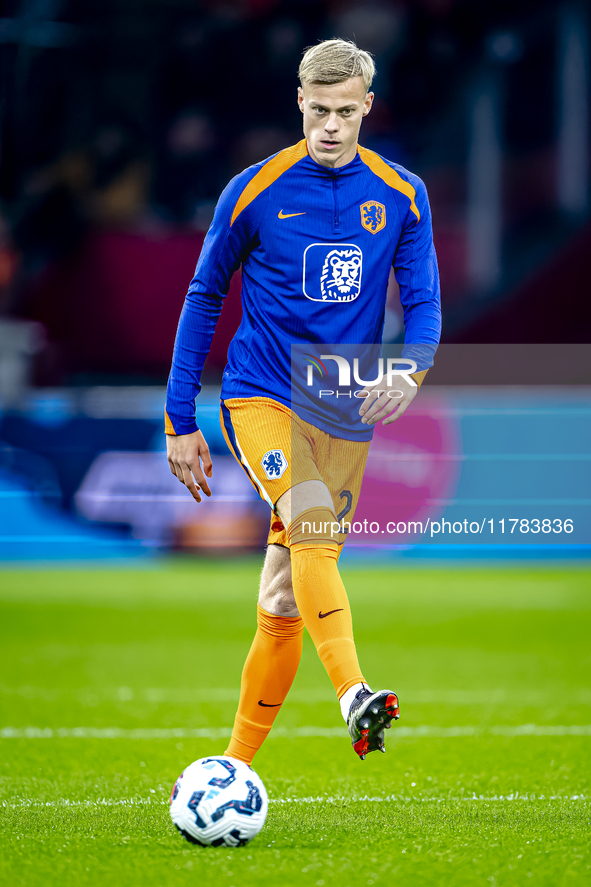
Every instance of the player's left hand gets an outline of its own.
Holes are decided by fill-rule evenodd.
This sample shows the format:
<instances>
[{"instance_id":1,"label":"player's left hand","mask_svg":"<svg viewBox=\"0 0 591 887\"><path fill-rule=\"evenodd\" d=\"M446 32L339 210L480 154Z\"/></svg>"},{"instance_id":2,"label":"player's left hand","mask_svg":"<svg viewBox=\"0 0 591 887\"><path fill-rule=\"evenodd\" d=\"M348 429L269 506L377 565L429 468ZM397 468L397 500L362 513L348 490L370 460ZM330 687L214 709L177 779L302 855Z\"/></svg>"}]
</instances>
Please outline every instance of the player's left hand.
<instances>
[{"instance_id":1,"label":"player's left hand","mask_svg":"<svg viewBox=\"0 0 591 887\"><path fill-rule=\"evenodd\" d=\"M384 380L374 386L368 386L362 390L365 394L359 413L361 417L362 424L374 425L383 419L383 425L388 425L400 418L404 413L418 392L419 388L414 381L403 375L398 375L393 386L388 389Z\"/></svg>"}]
</instances>

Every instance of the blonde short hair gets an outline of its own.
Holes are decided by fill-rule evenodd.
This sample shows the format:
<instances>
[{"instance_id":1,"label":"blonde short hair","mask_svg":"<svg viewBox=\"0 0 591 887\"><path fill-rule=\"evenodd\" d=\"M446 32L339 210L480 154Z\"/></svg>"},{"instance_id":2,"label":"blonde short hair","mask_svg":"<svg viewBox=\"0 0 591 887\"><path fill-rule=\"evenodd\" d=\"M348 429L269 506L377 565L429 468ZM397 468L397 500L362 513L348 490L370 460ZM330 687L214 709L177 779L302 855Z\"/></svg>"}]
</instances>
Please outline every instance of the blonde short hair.
<instances>
[{"instance_id":1,"label":"blonde short hair","mask_svg":"<svg viewBox=\"0 0 591 887\"><path fill-rule=\"evenodd\" d=\"M376 72L374 61L369 53L357 47L355 42L334 38L305 49L298 73L301 85L308 83L322 83L327 84L340 83L354 77L361 76L368 92Z\"/></svg>"}]
</instances>

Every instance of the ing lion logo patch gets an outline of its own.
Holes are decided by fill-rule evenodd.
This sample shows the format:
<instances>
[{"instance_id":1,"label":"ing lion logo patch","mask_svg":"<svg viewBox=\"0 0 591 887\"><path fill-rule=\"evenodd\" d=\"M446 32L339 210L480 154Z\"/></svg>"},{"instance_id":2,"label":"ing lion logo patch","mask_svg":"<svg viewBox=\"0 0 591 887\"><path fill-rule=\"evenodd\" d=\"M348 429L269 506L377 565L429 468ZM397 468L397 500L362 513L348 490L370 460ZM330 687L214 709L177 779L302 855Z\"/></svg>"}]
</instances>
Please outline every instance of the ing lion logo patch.
<instances>
[{"instance_id":1,"label":"ing lion logo patch","mask_svg":"<svg viewBox=\"0 0 591 887\"><path fill-rule=\"evenodd\" d=\"M362 226L371 233L375 234L386 226L386 209L384 205L374 200L370 200L360 205L361 217Z\"/></svg>"},{"instance_id":2,"label":"ing lion logo patch","mask_svg":"<svg viewBox=\"0 0 591 887\"><path fill-rule=\"evenodd\" d=\"M315 243L309 245L304 252L303 261L303 294L310 300L322 302L326 304L351 302L360 295L363 256L361 250L355 243Z\"/></svg>"},{"instance_id":3,"label":"ing lion logo patch","mask_svg":"<svg viewBox=\"0 0 591 887\"><path fill-rule=\"evenodd\" d=\"M327 255L324 262L320 282L320 286L323 300L338 301L352 301L359 295L360 289L362 262L362 253L356 246L349 249L333 249Z\"/></svg>"}]
</instances>

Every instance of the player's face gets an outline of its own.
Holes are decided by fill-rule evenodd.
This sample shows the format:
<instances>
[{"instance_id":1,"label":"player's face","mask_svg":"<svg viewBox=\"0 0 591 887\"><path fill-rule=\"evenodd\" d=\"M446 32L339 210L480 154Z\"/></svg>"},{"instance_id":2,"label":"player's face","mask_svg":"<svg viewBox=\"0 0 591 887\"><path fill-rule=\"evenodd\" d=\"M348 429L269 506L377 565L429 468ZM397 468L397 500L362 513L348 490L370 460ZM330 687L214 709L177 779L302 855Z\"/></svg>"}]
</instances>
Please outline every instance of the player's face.
<instances>
[{"instance_id":1,"label":"player's face","mask_svg":"<svg viewBox=\"0 0 591 887\"><path fill-rule=\"evenodd\" d=\"M373 101L373 93L367 93L361 76L336 84L309 83L298 89L298 103L303 115L303 128L307 141L309 153L316 162L327 167L340 167L353 160L356 154L358 137L362 118L368 114Z\"/></svg>"}]
</instances>

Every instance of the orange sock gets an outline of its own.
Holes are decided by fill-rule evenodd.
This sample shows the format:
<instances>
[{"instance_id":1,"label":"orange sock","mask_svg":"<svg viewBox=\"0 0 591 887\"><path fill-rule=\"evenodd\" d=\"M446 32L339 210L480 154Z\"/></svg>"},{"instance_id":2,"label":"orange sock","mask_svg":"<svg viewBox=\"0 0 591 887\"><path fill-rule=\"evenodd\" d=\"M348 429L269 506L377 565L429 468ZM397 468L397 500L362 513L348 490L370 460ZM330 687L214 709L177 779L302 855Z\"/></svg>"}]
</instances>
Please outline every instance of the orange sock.
<instances>
[{"instance_id":1,"label":"orange sock","mask_svg":"<svg viewBox=\"0 0 591 887\"><path fill-rule=\"evenodd\" d=\"M292 583L297 606L318 653L339 698L353 685L365 681L360 669L353 637L352 618L347 594L338 570L338 543L332 538L338 527L334 513L326 507L316 507L303 512L290 525Z\"/></svg>"},{"instance_id":2,"label":"orange sock","mask_svg":"<svg viewBox=\"0 0 591 887\"><path fill-rule=\"evenodd\" d=\"M268 734L293 682L301 658L304 624L302 618L282 617L272 615L257 605L257 631L242 672L240 699L230 742L225 754L250 764Z\"/></svg>"}]
</instances>

